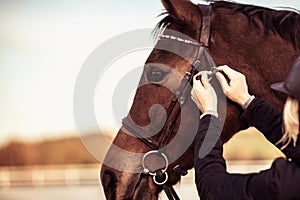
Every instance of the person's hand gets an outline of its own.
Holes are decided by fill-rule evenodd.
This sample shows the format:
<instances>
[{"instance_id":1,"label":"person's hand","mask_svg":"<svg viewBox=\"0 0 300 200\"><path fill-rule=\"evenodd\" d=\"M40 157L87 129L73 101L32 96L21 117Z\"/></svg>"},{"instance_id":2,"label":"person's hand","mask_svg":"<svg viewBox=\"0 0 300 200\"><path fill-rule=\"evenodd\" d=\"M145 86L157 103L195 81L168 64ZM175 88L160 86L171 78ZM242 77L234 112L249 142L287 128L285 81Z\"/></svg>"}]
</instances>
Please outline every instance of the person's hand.
<instances>
[{"instance_id":1,"label":"person's hand","mask_svg":"<svg viewBox=\"0 0 300 200\"><path fill-rule=\"evenodd\" d=\"M195 75L193 79L193 88L191 92L191 97L192 99L196 104L202 113L207 113L205 112L213 113L217 115L217 97L215 91L209 82L208 76L211 72L206 71L202 71ZM201 76L201 80L197 80L197 76Z\"/></svg>"},{"instance_id":2,"label":"person's hand","mask_svg":"<svg viewBox=\"0 0 300 200\"><path fill-rule=\"evenodd\" d=\"M245 75L239 72L234 70L226 65L222 66L218 66L218 70L224 72L229 79L229 83L227 81L223 74L219 72L216 73L216 76L220 83L222 87L223 91L228 98L242 106L244 106L247 101L251 98L251 96L248 91L248 86L247 84Z\"/></svg>"}]
</instances>

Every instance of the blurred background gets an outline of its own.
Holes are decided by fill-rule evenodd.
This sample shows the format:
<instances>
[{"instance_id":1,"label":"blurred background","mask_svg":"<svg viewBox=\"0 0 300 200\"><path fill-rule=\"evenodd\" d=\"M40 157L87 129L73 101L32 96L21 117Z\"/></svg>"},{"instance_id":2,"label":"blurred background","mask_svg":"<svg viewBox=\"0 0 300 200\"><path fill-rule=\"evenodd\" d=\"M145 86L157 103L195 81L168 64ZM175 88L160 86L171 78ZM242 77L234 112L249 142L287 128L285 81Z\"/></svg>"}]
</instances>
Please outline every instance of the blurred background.
<instances>
[{"instance_id":1,"label":"blurred background","mask_svg":"<svg viewBox=\"0 0 300 200\"><path fill-rule=\"evenodd\" d=\"M0 200L43 200L56 198L68 200L84 199L105 199L99 180L99 171L101 164L85 147L82 143L74 123L73 112L73 94L75 82L82 65L92 51L105 41L114 36L127 31L142 28L153 28L161 18L157 17L163 10L160 0L143 1L137 0L126 1L116 0L107 1L101 0L89 0L84 2L77 0L55 0L49 1L27 0L0 0ZM271 145L255 130L251 129L237 134L232 140L226 144L224 154L229 164L229 171L240 172L253 171L268 167L272 159L282 154ZM85 139L98 142L98 152L104 157L108 146L100 141L112 140L120 126L121 121L116 121L111 112L111 99L107 97L105 106L96 106L97 120L101 122L104 135L100 135L94 130L86 130ZM276 0L237 1L271 7L287 7L300 8L299 1ZM197 197L193 184L193 176L185 178L178 189L182 195L192 195ZM151 51L146 51L139 55L139 62L129 59L122 65L122 69L126 71L132 64L142 66ZM194 0L195 3L204 3ZM122 77L111 77L117 79Z\"/></svg>"}]
</instances>

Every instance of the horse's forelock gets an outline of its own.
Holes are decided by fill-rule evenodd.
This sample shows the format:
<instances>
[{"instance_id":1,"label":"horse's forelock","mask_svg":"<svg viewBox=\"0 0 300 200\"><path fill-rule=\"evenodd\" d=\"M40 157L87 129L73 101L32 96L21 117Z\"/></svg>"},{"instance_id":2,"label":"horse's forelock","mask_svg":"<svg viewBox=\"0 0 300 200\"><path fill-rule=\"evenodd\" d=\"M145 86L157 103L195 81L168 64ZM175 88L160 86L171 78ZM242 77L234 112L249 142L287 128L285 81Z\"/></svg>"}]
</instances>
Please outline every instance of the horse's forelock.
<instances>
[{"instance_id":1,"label":"horse's forelock","mask_svg":"<svg viewBox=\"0 0 300 200\"><path fill-rule=\"evenodd\" d=\"M168 15L163 18L163 19L159 21L155 28L154 27L153 34L154 38L158 38L163 32L168 25L174 21L174 18L171 16L167 14L169 13L165 12L161 14L158 16Z\"/></svg>"}]
</instances>

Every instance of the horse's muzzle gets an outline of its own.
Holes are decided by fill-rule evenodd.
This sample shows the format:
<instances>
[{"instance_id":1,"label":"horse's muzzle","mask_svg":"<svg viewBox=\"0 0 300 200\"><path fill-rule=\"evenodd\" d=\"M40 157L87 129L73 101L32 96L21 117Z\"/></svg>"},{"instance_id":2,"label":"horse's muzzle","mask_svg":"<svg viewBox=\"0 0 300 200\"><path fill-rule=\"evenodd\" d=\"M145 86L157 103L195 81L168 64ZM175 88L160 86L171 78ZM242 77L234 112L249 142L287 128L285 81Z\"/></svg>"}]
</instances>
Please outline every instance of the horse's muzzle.
<instances>
[{"instance_id":1,"label":"horse's muzzle","mask_svg":"<svg viewBox=\"0 0 300 200\"><path fill-rule=\"evenodd\" d=\"M104 165L103 167L100 175L101 176L101 180L105 195L107 200L115 200L116 198L116 188L117 180L116 176L113 171L109 170L110 169L105 169Z\"/></svg>"}]
</instances>

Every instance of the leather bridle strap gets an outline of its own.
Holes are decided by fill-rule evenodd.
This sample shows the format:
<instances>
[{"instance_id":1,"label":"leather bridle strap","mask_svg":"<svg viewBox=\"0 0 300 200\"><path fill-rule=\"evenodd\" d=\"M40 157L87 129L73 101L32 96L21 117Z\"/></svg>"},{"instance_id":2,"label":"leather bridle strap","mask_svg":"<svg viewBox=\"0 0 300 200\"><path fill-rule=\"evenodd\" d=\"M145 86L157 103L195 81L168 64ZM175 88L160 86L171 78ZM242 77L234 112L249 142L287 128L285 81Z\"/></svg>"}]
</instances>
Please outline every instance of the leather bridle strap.
<instances>
[{"instance_id":1,"label":"leather bridle strap","mask_svg":"<svg viewBox=\"0 0 300 200\"><path fill-rule=\"evenodd\" d=\"M179 116L181 108L184 104L190 92L188 85L192 85L193 76L197 73L199 69L207 69L207 66L211 68L215 67L214 63L207 51L209 47L210 34L211 28L211 5L198 5L203 15L202 18L200 45L189 40L187 43L198 47L197 56L189 72L187 72L182 80L178 89L175 93L170 104L167 109L167 118L168 126L166 123L160 132L159 130L159 136L164 133L163 137L160 143L148 137L146 131L141 128L134 123L130 117L124 118L122 123L124 128L134 135L147 145L150 149L155 150L149 152L144 155L151 153L161 153L166 160L168 158L162 153L158 150L167 145L175 127L176 122ZM155 171L157 172L147 173L153 176L154 182L162 187L166 193L169 200L180 200L173 187L167 184L168 176L166 172L168 167L167 165L165 171L159 170ZM178 165L173 168L176 173L180 173L181 175L185 175L188 173ZM175 36L164 35L163 39L173 39L177 37L173 37ZM187 41L180 38L177 38L179 42L183 42ZM159 184L156 179L165 180ZM173 118L170 120L169 118L173 112ZM177 108L175 110L176 104Z\"/></svg>"},{"instance_id":2,"label":"leather bridle strap","mask_svg":"<svg viewBox=\"0 0 300 200\"><path fill-rule=\"evenodd\" d=\"M208 54L207 51L209 47L210 36L211 30L211 12L212 6L210 5L205 5L197 4L200 9L202 13L202 23L201 28L200 45L198 48L197 57L192 66L190 72L185 74L185 78L188 82L188 84L192 85L192 81L193 77L198 71L198 69L205 69L205 67L209 66L212 70L215 66L214 62ZM172 133L176 123L176 121L179 115L181 106L184 104L186 99L187 93L185 89L187 87L186 86L183 80L178 90L176 91L178 96L179 92L183 93L180 95L182 95L179 99L175 96L167 110L167 115L168 117L171 113L177 102L179 101L180 106L178 106L175 112L175 115L172 121L168 125L163 139L159 146L160 148L166 145L169 140L171 133ZM205 47L205 49L203 48L201 47ZM164 130L161 131L164 132Z\"/></svg>"},{"instance_id":3,"label":"leather bridle strap","mask_svg":"<svg viewBox=\"0 0 300 200\"><path fill-rule=\"evenodd\" d=\"M158 150L163 147L167 144L172 134L175 127L176 122L180 113L180 110L186 101L188 94L190 94L190 90L187 89L192 82L193 77L197 72L196 67L195 69L194 64L191 68L190 72L187 72L182 80L178 89L175 93L173 98L167 109L167 121L175 109L175 113L174 114L172 120L166 125L163 128L159 133L159 135L164 134L162 139L160 143L150 138L147 138L144 130L136 125L132 121L129 117L123 119L123 125L129 132L133 134L137 137L153 150ZM174 188L166 183L161 185L167 196L169 200L180 200ZM188 173L178 165L173 168L173 170L183 176ZM163 180L164 173L163 175L160 169L155 172L157 178ZM177 105L176 109L174 107ZM179 105L177 104L179 101Z\"/></svg>"},{"instance_id":4,"label":"leather bridle strap","mask_svg":"<svg viewBox=\"0 0 300 200\"><path fill-rule=\"evenodd\" d=\"M165 124L165 125L162 129L157 135L161 135L161 133L165 133L161 142L159 143L156 141L148 137L146 131L140 127L135 124L130 117L127 117L123 119L122 123L124 128L134 135L142 141L153 150L156 150L161 148L165 146L169 140L170 137L175 127L176 122L180 113L180 109L184 104L190 92L191 91L187 89L189 84L191 86L193 77L198 71L195 66L198 62L195 62L192 66L190 71L186 73L180 84L179 88L176 90L174 95L172 98L171 102L166 110L167 114L167 121L168 121L178 102L179 102L179 106L177 106L173 119L169 121L168 125ZM197 57L196 61L198 61L199 57Z\"/></svg>"},{"instance_id":5,"label":"leather bridle strap","mask_svg":"<svg viewBox=\"0 0 300 200\"><path fill-rule=\"evenodd\" d=\"M155 150L159 148L159 143L155 141L150 138L146 137L146 133L143 129L138 126L128 117L127 117L122 120L123 127L138 138L143 142L149 147L153 150Z\"/></svg>"},{"instance_id":6,"label":"leather bridle strap","mask_svg":"<svg viewBox=\"0 0 300 200\"><path fill-rule=\"evenodd\" d=\"M187 72L181 82L180 86L176 92L174 92L178 94L175 94L172 101L167 110L171 110L170 114L167 116L170 116L173 110L174 114L173 119L169 122L167 126L162 130L162 133L165 133L160 143L159 148L166 146L170 138L175 127L176 122L180 113L181 107L185 104L186 100L190 93L189 87L188 86L192 84L192 82L194 75L198 72L194 65L191 68L190 72ZM177 105L175 112L174 111L175 105ZM176 103L179 102L179 104Z\"/></svg>"},{"instance_id":7,"label":"leather bridle strap","mask_svg":"<svg viewBox=\"0 0 300 200\"><path fill-rule=\"evenodd\" d=\"M209 44L211 33L211 14L212 6L210 5L206 5L198 4L199 9L201 10L202 16L202 25L201 29L200 44L208 49L209 48Z\"/></svg>"}]
</instances>

